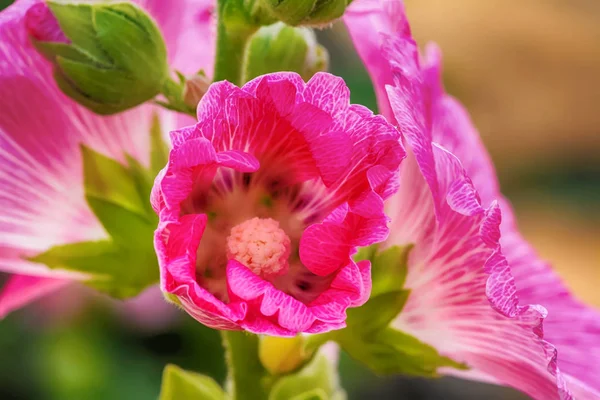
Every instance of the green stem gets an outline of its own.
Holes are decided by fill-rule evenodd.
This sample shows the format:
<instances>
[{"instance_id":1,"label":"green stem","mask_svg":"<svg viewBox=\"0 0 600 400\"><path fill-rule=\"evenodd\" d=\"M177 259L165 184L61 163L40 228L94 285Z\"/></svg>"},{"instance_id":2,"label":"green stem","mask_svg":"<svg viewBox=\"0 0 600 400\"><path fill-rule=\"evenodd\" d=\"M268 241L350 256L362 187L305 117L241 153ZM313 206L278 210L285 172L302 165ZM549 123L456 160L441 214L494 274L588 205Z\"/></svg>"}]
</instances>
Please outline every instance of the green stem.
<instances>
[{"instance_id":1,"label":"green stem","mask_svg":"<svg viewBox=\"0 0 600 400\"><path fill-rule=\"evenodd\" d=\"M240 0L218 0L217 23L217 41L213 81L217 81L226 80L239 86L244 83L243 77L246 48L250 38L254 32L259 28L248 21L248 16Z\"/></svg>"},{"instance_id":2,"label":"green stem","mask_svg":"<svg viewBox=\"0 0 600 400\"><path fill-rule=\"evenodd\" d=\"M258 336L241 331L221 331L224 345L226 352L226 361L228 368L228 379L230 387L229 389L232 400L266 400L268 397L268 392L264 385L267 374L258 357L258 352L259 340Z\"/></svg>"}]
</instances>

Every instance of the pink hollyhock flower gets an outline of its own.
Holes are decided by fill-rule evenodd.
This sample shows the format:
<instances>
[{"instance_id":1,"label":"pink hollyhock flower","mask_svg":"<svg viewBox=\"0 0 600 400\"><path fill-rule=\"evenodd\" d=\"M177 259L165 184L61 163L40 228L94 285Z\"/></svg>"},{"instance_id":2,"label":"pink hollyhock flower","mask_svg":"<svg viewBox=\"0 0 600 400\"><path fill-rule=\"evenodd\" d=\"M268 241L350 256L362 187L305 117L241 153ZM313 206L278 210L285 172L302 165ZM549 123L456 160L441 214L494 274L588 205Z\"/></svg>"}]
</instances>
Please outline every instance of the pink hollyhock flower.
<instances>
[{"instance_id":1,"label":"pink hollyhock flower","mask_svg":"<svg viewBox=\"0 0 600 400\"><path fill-rule=\"evenodd\" d=\"M380 108L389 119L396 121L411 151L400 170L400 190L388 204L393 223L387 245L415 244L410 254L406 285L412 292L403 311L394 322L394 326L437 348L442 354L467 364L471 369L467 371L448 370L443 373L514 387L537 399L600 399L600 314L575 300L552 269L540 260L516 230L512 210L500 193L492 164L465 110L456 100L444 93L440 80L440 54L434 46L428 48L425 61L421 61L400 1L355 0L345 17L345 21L376 86Z\"/></svg>"},{"instance_id":2,"label":"pink hollyhock flower","mask_svg":"<svg viewBox=\"0 0 600 400\"><path fill-rule=\"evenodd\" d=\"M78 105L62 94L54 82L51 65L37 53L30 43L29 34L40 39L62 41L66 40L45 4L37 0L19 0L0 13L0 92L8 95L0 96L0 200L0 270L14 274L0 292L0 317L46 294L69 284L83 276L65 271L51 270L43 265L27 261L26 257L37 255L56 245L104 238L106 234L86 203L84 196L80 149L82 144L116 159L123 160L125 151L146 165L149 157L149 132L153 107L145 106L111 117L98 116ZM197 37L210 37L211 28L209 18L212 0L179 0L176 6L160 1L147 0L139 2L155 16L164 33L170 55L175 67L190 74L204 67L209 73L214 50L211 45L197 46ZM196 36L192 46L190 41L193 31ZM191 50L195 59L186 58Z\"/></svg>"},{"instance_id":3,"label":"pink hollyhock flower","mask_svg":"<svg viewBox=\"0 0 600 400\"><path fill-rule=\"evenodd\" d=\"M161 220L154 240L161 270L161 288L196 319L208 326L221 329L244 329L252 332L287 336L302 332L322 332L345 326L345 308L363 305L370 293L370 263L354 263L351 257L358 247L384 240L388 236L387 219L383 211L383 202L395 189L395 172L404 154L397 131L380 116L375 116L363 106L349 105L349 91L341 79L325 73L316 74L307 84L294 73L276 73L257 78L239 88L226 81L213 84L198 106L198 124L171 133L172 149L167 167L156 178L151 202Z\"/></svg>"}]
</instances>

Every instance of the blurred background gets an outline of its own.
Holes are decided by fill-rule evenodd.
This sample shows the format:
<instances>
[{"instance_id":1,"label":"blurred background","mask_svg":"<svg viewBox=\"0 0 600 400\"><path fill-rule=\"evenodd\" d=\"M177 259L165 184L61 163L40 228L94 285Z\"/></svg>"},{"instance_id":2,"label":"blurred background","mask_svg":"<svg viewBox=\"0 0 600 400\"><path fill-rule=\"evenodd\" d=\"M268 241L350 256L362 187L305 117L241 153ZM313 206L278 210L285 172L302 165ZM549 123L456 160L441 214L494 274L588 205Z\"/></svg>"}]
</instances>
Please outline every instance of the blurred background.
<instances>
[{"instance_id":1,"label":"blurred background","mask_svg":"<svg viewBox=\"0 0 600 400\"><path fill-rule=\"evenodd\" d=\"M435 40L444 52L444 78L448 91L463 101L469 110L495 162L504 192L515 206L521 229L545 259L550 260L571 289L584 301L600 307L600 182L600 3L596 0L529 0L525 2L498 0L405 0L414 33L421 45ZM161 369L169 362L223 379L225 374L219 335L156 299L152 290L133 302L122 303L110 301L83 288L60 292L11 315L0 323L0 399L56 400L155 399L159 393ZM396 399L527 399L512 390L446 378L434 381L403 378L377 378L343 355L341 361L342 380L352 399L368 397ZM332 30L319 33L320 40L331 52L331 72L344 77L350 86L354 101L376 109L369 79L353 51L342 26L336 25ZM0 10L11 1L0 0Z\"/></svg>"}]
</instances>

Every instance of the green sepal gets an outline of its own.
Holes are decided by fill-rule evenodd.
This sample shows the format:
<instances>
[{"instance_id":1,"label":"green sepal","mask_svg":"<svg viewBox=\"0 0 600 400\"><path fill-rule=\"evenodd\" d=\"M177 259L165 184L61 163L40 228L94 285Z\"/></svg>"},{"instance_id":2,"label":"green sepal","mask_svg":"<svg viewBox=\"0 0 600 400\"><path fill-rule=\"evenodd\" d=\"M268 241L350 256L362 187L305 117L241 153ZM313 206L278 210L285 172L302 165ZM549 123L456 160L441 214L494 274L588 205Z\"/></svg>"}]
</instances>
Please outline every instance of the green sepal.
<instances>
[{"instance_id":1,"label":"green sepal","mask_svg":"<svg viewBox=\"0 0 600 400\"><path fill-rule=\"evenodd\" d=\"M85 188L85 193L87 198L95 198L112 203L134 213L145 215L143 202L148 199L142 199L140 194L135 185L135 177L126 166L83 145L81 149L83 161L83 165Z\"/></svg>"},{"instance_id":2,"label":"green sepal","mask_svg":"<svg viewBox=\"0 0 600 400\"><path fill-rule=\"evenodd\" d=\"M94 14L98 42L110 56L116 66L123 70L130 71L136 79L138 87L145 82L146 87L139 90L141 96L145 90L155 89L157 85L162 86L162 81L168 77L167 52L165 43L157 26L142 10L130 3L116 3L109 7L99 7Z\"/></svg>"},{"instance_id":3,"label":"green sepal","mask_svg":"<svg viewBox=\"0 0 600 400\"><path fill-rule=\"evenodd\" d=\"M366 338L370 337L388 326L394 318L399 315L410 294L410 290L399 290L381 294L370 298L368 302L361 307L349 309L347 311L347 329L356 335L360 335Z\"/></svg>"},{"instance_id":4,"label":"green sepal","mask_svg":"<svg viewBox=\"0 0 600 400\"><path fill-rule=\"evenodd\" d=\"M93 24L93 12L92 5L81 3L67 3L56 1L48 1L46 2L52 13L56 18L62 31L71 42L74 47L86 54L97 63L107 66L112 66L112 60L108 54L101 48L97 46L96 33Z\"/></svg>"},{"instance_id":5,"label":"green sepal","mask_svg":"<svg viewBox=\"0 0 600 400\"><path fill-rule=\"evenodd\" d=\"M336 399L340 400L345 399L345 393L340 387L336 368L332 363L323 353L319 353L313 358L314 359L298 372L281 378L273 385L268 400L280 400L299 399L297 400L320 399L331 400Z\"/></svg>"},{"instance_id":6,"label":"green sepal","mask_svg":"<svg viewBox=\"0 0 600 400\"><path fill-rule=\"evenodd\" d=\"M371 257L372 281L372 288L371 297L384 293L403 290L407 274L408 257L413 245L401 246L392 246L383 251L378 251Z\"/></svg>"},{"instance_id":7,"label":"green sepal","mask_svg":"<svg viewBox=\"0 0 600 400\"><path fill-rule=\"evenodd\" d=\"M354 256L355 260L370 260L372 267L372 291L370 299L361 307L347 310L347 328L342 330L329 333L329 339L336 340L349 355L367 366L380 375L397 374L431 377L436 377L438 368L449 367L466 370L467 366L439 354L435 348L406 333L393 328L393 321L400 314L410 295L410 290L404 288L407 272L408 260L412 245L402 247L393 246L381 251L377 245L362 249Z\"/></svg>"},{"instance_id":8,"label":"green sepal","mask_svg":"<svg viewBox=\"0 0 600 400\"><path fill-rule=\"evenodd\" d=\"M296 28L288 26L281 22L261 28L252 36L246 52L245 71L245 82L264 74L280 71L289 71L298 72L306 82L315 73L328 67L328 56L326 50L317 44L314 32L309 28Z\"/></svg>"},{"instance_id":9,"label":"green sepal","mask_svg":"<svg viewBox=\"0 0 600 400\"><path fill-rule=\"evenodd\" d=\"M191 399L214 400L223 400L227 399L226 395L222 388L210 377L197 373L184 370L174 365L170 364L164 368L159 400L182 400Z\"/></svg>"}]
</instances>

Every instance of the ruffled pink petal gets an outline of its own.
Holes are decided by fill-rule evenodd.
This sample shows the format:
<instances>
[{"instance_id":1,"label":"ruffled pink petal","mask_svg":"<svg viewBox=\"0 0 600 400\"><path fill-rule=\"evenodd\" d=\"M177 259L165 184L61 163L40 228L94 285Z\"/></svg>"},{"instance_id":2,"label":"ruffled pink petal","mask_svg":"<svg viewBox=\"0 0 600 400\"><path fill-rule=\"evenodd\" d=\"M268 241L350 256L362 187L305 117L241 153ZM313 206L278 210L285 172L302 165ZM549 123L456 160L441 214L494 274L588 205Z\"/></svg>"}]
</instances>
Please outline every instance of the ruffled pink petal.
<instances>
[{"instance_id":1,"label":"ruffled pink petal","mask_svg":"<svg viewBox=\"0 0 600 400\"><path fill-rule=\"evenodd\" d=\"M315 301L308 305L277 289L271 284L253 273L245 266L233 260L227 266L228 287L232 306L248 309L248 313L240 323L243 328L252 332L282 336L293 336L299 332L318 333L340 328L345 326L346 310L349 306L356 306L364 304L368 298L370 291L370 266L368 262L364 262L357 264L352 263L340 270L334 279L329 289L322 293Z\"/></svg>"},{"instance_id":2,"label":"ruffled pink petal","mask_svg":"<svg viewBox=\"0 0 600 400\"><path fill-rule=\"evenodd\" d=\"M547 369L554 355L552 350L541 338L541 322L546 314L544 308L532 306L520 307L515 295L514 280L498 243L499 211L497 205L487 210L471 208L475 198L467 196L456 198L456 193L473 193L472 189L457 189L456 180L470 186L456 158L446 150L439 148L434 152L437 173L440 177L440 191L445 198L454 198L454 204L444 200L436 215L432 193L414 157L410 157L401 168L401 191L390 201L394 223L389 244L405 245L415 244L410 254L406 287L412 290L404 309L393 325L433 346L443 354L468 365L472 369L462 372L448 368L444 373L511 386L539 399L558 399L557 379ZM402 191L403 184L411 186Z\"/></svg>"},{"instance_id":3,"label":"ruffled pink petal","mask_svg":"<svg viewBox=\"0 0 600 400\"><path fill-rule=\"evenodd\" d=\"M562 280L552 269L550 265L540 259L536 252L523 238L518 231L510 205L505 201L501 203L505 217L502 226L502 237L501 242L517 284L517 293L521 301L542 304L548 309L548 315L544 322L544 338L558 348L558 365L571 391L576 399L600 399L600 312L592 307L587 306L574 297Z\"/></svg>"},{"instance_id":4,"label":"ruffled pink petal","mask_svg":"<svg viewBox=\"0 0 600 400\"><path fill-rule=\"evenodd\" d=\"M7 314L24 306L42 297L65 287L72 282L69 280L64 280L22 275L12 275L7 282L2 288L0 292L0 319L4 318Z\"/></svg>"},{"instance_id":5,"label":"ruffled pink petal","mask_svg":"<svg viewBox=\"0 0 600 400\"><path fill-rule=\"evenodd\" d=\"M511 207L507 201L501 200L500 204L503 216L501 244L516 283L516 293L522 303L529 304L542 304L548 311L548 315L544 320L544 339L558 348L558 365L563 377L575 398L600 398L600 320L600 312L586 306L573 297L562 281L549 265L540 259L531 247L518 232ZM454 153L461 161L481 196L483 204L491 204L494 198L502 199L493 165L476 129L463 106L455 99L449 96L440 88L431 106L436 110L433 128L433 138ZM440 86L440 59L439 50L431 44L427 50L426 68L432 72L429 76L429 87Z\"/></svg>"}]
</instances>

